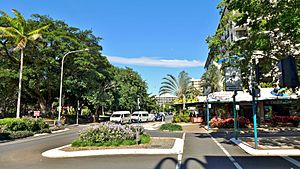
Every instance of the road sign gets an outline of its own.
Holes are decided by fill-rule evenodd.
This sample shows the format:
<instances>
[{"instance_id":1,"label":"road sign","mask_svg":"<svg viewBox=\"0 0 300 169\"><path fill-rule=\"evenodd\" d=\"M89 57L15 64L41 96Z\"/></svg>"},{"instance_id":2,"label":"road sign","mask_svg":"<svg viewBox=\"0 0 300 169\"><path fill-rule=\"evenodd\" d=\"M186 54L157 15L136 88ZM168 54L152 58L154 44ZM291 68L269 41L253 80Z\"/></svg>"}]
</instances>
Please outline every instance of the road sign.
<instances>
[{"instance_id":1,"label":"road sign","mask_svg":"<svg viewBox=\"0 0 300 169\"><path fill-rule=\"evenodd\" d=\"M226 91L237 91L242 90L242 83L241 76L241 72L240 68L236 67L225 67L225 79Z\"/></svg>"},{"instance_id":2,"label":"road sign","mask_svg":"<svg viewBox=\"0 0 300 169\"><path fill-rule=\"evenodd\" d=\"M40 111L34 111L34 116L38 117L39 115L40 117Z\"/></svg>"}]
</instances>

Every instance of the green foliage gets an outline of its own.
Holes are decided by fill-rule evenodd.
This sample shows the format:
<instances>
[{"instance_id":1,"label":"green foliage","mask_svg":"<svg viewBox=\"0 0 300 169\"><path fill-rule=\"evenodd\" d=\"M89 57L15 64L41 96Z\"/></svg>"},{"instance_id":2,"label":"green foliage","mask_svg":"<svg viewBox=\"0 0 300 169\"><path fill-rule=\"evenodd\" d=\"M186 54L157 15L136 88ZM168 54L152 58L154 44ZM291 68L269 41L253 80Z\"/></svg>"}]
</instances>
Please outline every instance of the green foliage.
<instances>
[{"instance_id":1,"label":"green foliage","mask_svg":"<svg viewBox=\"0 0 300 169\"><path fill-rule=\"evenodd\" d=\"M117 68L110 64L105 56L101 53L102 47L100 44L101 38L95 36L91 30L81 30L78 28L70 26L63 21L53 19L48 16L33 14L30 18L26 20L19 15L15 18L22 21L22 25L26 25L25 36L26 45L22 40L17 47L24 47L24 65L22 87L22 110L34 110L38 104L43 115L49 112L57 113L57 106L53 106L58 100L60 72L62 58L66 52L88 48L89 52L84 52L74 53L67 55L64 61L63 96L63 104L76 108L78 99L81 105L85 106L86 110L89 109L85 114L91 114L98 113L103 105L105 111L122 110L134 110L137 106L137 97L141 100L141 108L149 111L156 110L155 99L147 94L147 84L138 73L129 68ZM17 98L19 62L19 52L14 50L16 47L16 38L4 36L2 31L6 29L1 29L0 38L0 98L3 102L0 103L1 112L0 117L7 117L11 112L15 112L15 107ZM14 24L6 19L10 17L3 11L0 15L0 27L14 27ZM26 33L31 30L38 30L31 35L46 29L47 27L47 31L43 31L43 36L31 43L27 43L26 38L31 40L30 35ZM71 114L75 114L72 110Z\"/></svg>"},{"instance_id":2,"label":"green foliage","mask_svg":"<svg viewBox=\"0 0 300 169\"><path fill-rule=\"evenodd\" d=\"M8 137L8 139L16 139L23 138L31 136L35 135L34 134L34 132L25 130L26 131L10 131Z\"/></svg>"},{"instance_id":3,"label":"green foliage","mask_svg":"<svg viewBox=\"0 0 300 169\"><path fill-rule=\"evenodd\" d=\"M19 118L21 119L13 118L6 118L4 119L0 119L0 126L5 126L5 131L12 132L21 131L25 131L36 132L38 133L42 130L48 131L49 127L44 121L43 119L25 118Z\"/></svg>"},{"instance_id":4,"label":"green foliage","mask_svg":"<svg viewBox=\"0 0 300 169\"><path fill-rule=\"evenodd\" d=\"M187 123L190 121L190 112L188 110L184 110L180 112L177 112L173 117L173 122L176 123L184 122Z\"/></svg>"},{"instance_id":5,"label":"green foliage","mask_svg":"<svg viewBox=\"0 0 300 169\"><path fill-rule=\"evenodd\" d=\"M222 86L223 80L224 79L222 74L220 70L214 65L213 64L209 66L207 71L202 75L201 80L201 85L203 88L207 88L209 87L211 88L211 92L216 92L222 90Z\"/></svg>"},{"instance_id":6,"label":"green foliage","mask_svg":"<svg viewBox=\"0 0 300 169\"><path fill-rule=\"evenodd\" d=\"M260 87L265 88L269 88L273 87L273 83L269 82L261 82L260 85Z\"/></svg>"},{"instance_id":7,"label":"green foliage","mask_svg":"<svg viewBox=\"0 0 300 169\"><path fill-rule=\"evenodd\" d=\"M168 94L172 94L178 97L179 98L184 98L189 94L191 93L192 88L191 79L185 71L181 71L178 76L178 78L175 78L173 75L167 74L167 76L162 79L165 80L161 83L162 85L159 91L160 95L168 93Z\"/></svg>"},{"instance_id":8,"label":"green foliage","mask_svg":"<svg viewBox=\"0 0 300 169\"><path fill-rule=\"evenodd\" d=\"M165 124L164 124L160 126L160 130L177 131L181 131L182 129L182 127L180 125L171 123L167 123Z\"/></svg>"},{"instance_id":9,"label":"green foliage","mask_svg":"<svg viewBox=\"0 0 300 169\"><path fill-rule=\"evenodd\" d=\"M300 49L295 45L300 43L300 17L299 12L300 0L294 0L267 1L257 0L223 0L219 3L218 7L221 11L222 16L218 27L214 35L207 38L207 42L210 49L209 56L210 58L219 57L228 57L236 55L241 55L246 56L244 60L241 61L237 64L241 67L242 75L242 80L244 88L249 88L248 81L251 56L258 54L264 58L258 60L261 68L262 78L262 82L272 82L273 78L276 73L275 66L279 60L290 54L295 55L295 58L299 58L299 53L294 53ZM226 32L230 31L234 27L246 28L245 38L233 41L229 41L223 37L225 37Z\"/></svg>"},{"instance_id":10,"label":"green foliage","mask_svg":"<svg viewBox=\"0 0 300 169\"><path fill-rule=\"evenodd\" d=\"M128 145L132 145L136 143L136 132L137 128L133 126L129 125L123 125L111 123L102 123L102 124L88 128L80 132L79 137L79 138L72 142L72 146L113 146ZM143 130L141 130L140 134L140 142L143 144L148 143L150 140L150 136L143 133Z\"/></svg>"}]
</instances>

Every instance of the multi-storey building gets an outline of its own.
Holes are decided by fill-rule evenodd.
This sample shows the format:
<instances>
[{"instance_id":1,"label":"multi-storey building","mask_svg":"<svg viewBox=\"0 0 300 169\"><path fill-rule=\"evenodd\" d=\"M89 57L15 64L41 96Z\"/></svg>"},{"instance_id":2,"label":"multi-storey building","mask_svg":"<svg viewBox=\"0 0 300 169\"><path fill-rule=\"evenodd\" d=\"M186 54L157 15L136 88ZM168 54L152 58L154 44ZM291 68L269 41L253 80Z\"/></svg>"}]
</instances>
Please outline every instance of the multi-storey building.
<instances>
[{"instance_id":1,"label":"multi-storey building","mask_svg":"<svg viewBox=\"0 0 300 169\"><path fill-rule=\"evenodd\" d=\"M174 100L178 97L170 94L162 94L164 95L156 96L155 97L157 101L157 104L162 105L166 104L164 103L169 103L174 101Z\"/></svg>"},{"instance_id":2,"label":"multi-storey building","mask_svg":"<svg viewBox=\"0 0 300 169\"><path fill-rule=\"evenodd\" d=\"M198 90L202 93L203 92L203 88L201 86L201 79L196 79L192 78L191 81L192 86Z\"/></svg>"}]
</instances>

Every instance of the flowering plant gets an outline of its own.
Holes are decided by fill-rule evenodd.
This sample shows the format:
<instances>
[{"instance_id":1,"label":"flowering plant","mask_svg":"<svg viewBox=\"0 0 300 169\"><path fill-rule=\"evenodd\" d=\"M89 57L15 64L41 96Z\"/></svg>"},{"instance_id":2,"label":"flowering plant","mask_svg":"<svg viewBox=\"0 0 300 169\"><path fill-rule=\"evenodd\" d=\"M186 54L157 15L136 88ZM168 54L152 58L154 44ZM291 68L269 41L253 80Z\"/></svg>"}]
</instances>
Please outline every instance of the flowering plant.
<instances>
[{"instance_id":1,"label":"flowering plant","mask_svg":"<svg viewBox=\"0 0 300 169\"><path fill-rule=\"evenodd\" d=\"M89 127L80 131L78 141L82 142L91 143L98 143L103 144L109 142L115 142L113 141L122 142L128 140L133 140L133 142L136 138L136 132L138 128L131 125L124 125L108 122L104 123L101 123L101 124ZM144 130L141 126L139 129L141 135L143 134Z\"/></svg>"}]
</instances>

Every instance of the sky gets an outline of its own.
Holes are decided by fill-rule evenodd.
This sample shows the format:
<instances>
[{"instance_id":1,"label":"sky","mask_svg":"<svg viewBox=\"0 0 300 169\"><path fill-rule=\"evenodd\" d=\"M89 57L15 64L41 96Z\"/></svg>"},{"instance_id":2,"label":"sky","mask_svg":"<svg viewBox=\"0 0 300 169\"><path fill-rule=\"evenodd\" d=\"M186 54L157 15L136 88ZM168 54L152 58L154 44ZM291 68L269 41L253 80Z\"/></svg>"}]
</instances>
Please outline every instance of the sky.
<instances>
[{"instance_id":1,"label":"sky","mask_svg":"<svg viewBox=\"0 0 300 169\"><path fill-rule=\"evenodd\" d=\"M120 67L130 67L137 71L148 84L148 92L154 94L158 94L162 80L167 74L171 74L177 77L180 71L185 71L193 78L199 79L204 71L204 64L208 54L208 48L205 39L210 35L214 34L218 24L220 16L216 6L220 0L114 0L21 0L0 0L0 9L12 15L11 9L18 9L27 19L32 14L37 14L47 15L55 19L65 21L68 25L82 29L88 29L93 31L93 34L104 39L100 43L103 48L103 53L113 65Z\"/></svg>"}]
</instances>

